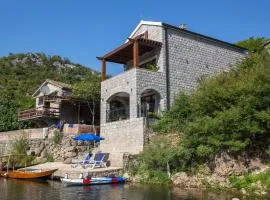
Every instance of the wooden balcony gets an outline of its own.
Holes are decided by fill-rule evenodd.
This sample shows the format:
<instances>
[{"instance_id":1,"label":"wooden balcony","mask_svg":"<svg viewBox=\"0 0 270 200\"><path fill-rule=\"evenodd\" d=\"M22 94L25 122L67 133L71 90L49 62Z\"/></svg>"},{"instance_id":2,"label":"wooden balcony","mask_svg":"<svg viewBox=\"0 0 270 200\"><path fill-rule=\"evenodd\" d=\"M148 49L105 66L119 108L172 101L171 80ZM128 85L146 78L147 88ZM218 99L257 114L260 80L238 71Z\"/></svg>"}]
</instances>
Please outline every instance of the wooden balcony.
<instances>
[{"instance_id":1,"label":"wooden balcony","mask_svg":"<svg viewBox=\"0 0 270 200\"><path fill-rule=\"evenodd\" d=\"M18 120L21 121L28 120L32 120L42 118L59 118L60 115L59 108L54 108L50 107L48 108L42 107L40 108L36 108L23 111L18 114Z\"/></svg>"}]
</instances>

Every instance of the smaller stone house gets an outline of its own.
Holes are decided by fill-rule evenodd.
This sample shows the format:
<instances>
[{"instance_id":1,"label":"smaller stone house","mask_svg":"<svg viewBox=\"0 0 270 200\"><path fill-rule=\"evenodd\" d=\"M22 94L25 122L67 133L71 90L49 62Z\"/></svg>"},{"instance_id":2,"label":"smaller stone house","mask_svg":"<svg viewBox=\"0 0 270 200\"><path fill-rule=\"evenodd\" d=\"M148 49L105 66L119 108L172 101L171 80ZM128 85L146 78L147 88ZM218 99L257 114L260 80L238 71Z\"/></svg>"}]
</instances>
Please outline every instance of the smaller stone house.
<instances>
[{"instance_id":1,"label":"smaller stone house","mask_svg":"<svg viewBox=\"0 0 270 200\"><path fill-rule=\"evenodd\" d=\"M61 121L62 123L75 124L92 124L92 116L89 107L89 105L85 99L76 98L72 97L72 87L71 85L56 81L47 79L41 85L34 93L32 96L35 100L36 104L35 108L27 110L20 112L18 117L20 121L30 121L34 123L39 127L47 127L58 123ZM100 118L99 117L99 112L95 112L97 113L96 119ZM96 124L98 124L100 120L96 120Z\"/></svg>"}]
</instances>

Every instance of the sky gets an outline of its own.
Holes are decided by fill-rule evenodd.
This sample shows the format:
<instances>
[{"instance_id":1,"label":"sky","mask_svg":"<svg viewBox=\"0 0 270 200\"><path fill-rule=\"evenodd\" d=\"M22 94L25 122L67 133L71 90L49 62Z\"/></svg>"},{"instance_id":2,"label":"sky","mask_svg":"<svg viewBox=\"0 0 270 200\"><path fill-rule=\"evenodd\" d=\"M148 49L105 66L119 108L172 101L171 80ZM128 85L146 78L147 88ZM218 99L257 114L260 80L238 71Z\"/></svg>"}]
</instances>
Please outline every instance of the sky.
<instances>
[{"instance_id":1,"label":"sky","mask_svg":"<svg viewBox=\"0 0 270 200\"><path fill-rule=\"evenodd\" d=\"M101 56L123 43L141 20L155 21L159 21L178 26L183 23L187 24L189 30L232 43L252 37L265 37L270 38L270 0L168 0L138 0L134 1L122 0L42 0L0 0L0 57L6 56L10 53L39 52L43 52L50 55L58 55L69 58L73 62L82 64L96 70L100 71L101 67L101 63L95 56ZM107 72L114 75L122 71L121 65L111 64L107 66Z\"/></svg>"}]
</instances>

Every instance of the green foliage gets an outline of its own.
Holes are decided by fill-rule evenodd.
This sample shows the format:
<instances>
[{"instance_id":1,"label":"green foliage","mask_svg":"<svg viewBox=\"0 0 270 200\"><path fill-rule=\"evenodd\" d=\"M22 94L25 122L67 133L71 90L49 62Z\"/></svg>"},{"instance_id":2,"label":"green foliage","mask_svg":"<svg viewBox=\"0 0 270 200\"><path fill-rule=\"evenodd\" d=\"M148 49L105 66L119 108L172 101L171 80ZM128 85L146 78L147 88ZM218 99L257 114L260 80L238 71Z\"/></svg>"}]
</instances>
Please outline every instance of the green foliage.
<instances>
[{"instance_id":1,"label":"green foliage","mask_svg":"<svg viewBox=\"0 0 270 200\"><path fill-rule=\"evenodd\" d=\"M93 76L89 76L88 79L82 81L75 84L74 83L73 92L73 96L86 99L87 101L88 107L92 117L91 121L92 121L93 128L95 131L95 127L94 126L96 121L94 120L98 112L99 114L99 108L100 96L101 86L100 77L92 75Z\"/></svg>"},{"instance_id":2,"label":"green foliage","mask_svg":"<svg viewBox=\"0 0 270 200\"><path fill-rule=\"evenodd\" d=\"M47 152L46 151L44 156L46 161L44 162L54 162L54 160L53 155Z\"/></svg>"},{"instance_id":3,"label":"green foliage","mask_svg":"<svg viewBox=\"0 0 270 200\"><path fill-rule=\"evenodd\" d=\"M241 189L252 190L256 190L258 186L257 184L259 183L265 187L268 187L266 188L270 189L270 171L269 169L265 171L258 174L255 174L247 173L243 176L239 176L233 175L229 177L230 183L231 181L232 186L240 190ZM260 185L259 186L260 188Z\"/></svg>"},{"instance_id":4,"label":"green foliage","mask_svg":"<svg viewBox=\"0 0 270 200\"><path fill-rule=\"evenodd\" d=\"M10 95L8 92L4 92L4 88L1 92L1 88L0 91L0 132L3 131L15 129L18 129L26 127L27 125L26 123L20 122L17 121L17 110L19 106L14 99L14 95L11 93Z\"/></svg>"},{"instance_id":5,"label":"green foliage","mask_svg":"<svg viewBox=\"0 0 270 200\"><path fill-rule=\"evenodd\" d=\"M260 147L262 151L264 146L270 141L270 136L269 132L270 128L270 56L263 51L250 54L248 58L229 72L221 74L215 77L201 80L199 87L195 92L189 95L181 93L175 101L175 103L171 110L165 113L161 120L153 126L154 130L160 132L182 132L184 135L177 154L179 162L179 167L183 170L187 170L192 166L209 161L218 153L222 151L226 151L230 153L237 153L254 148ZM252 41L246 42L246 44L253 43L253 38Z\"/></svg>"},{"instance_id":6,"label":"green foliage","mask_svg":"<svg viewBox=\"0 0 270 200\"><path fill-rule=\"evenodd\" d=\"M62 59L60 56L48 56L42 53L29 53L25 54L10 54L9 56L0 58L0 108L0 131L5 131L18 129L31 126L31 124L18 122L17 117L18 111L28 109L34 107L35 103L31 96L35 91L46 79L50 79L70 84L75 84L82 81L90 80L94 77L99 80L99 74L91 69L82 66L78 64L71 63L67 58ZM71 67L67 64L71 64Z\"/></svg>"},{"instance_id":7,"label":"green foliage","mask_svg":"<svg viewBox=\"0 0 270 200\"><path fill-rule=\"evenodd\" d=\"M54 130L52 139L54 144L55 145L60 144L60 143L62 139L63 135L60 131L56 129L57 130Z\"/></svg>"},{"instance_id":8,"label":"green foliage","mask_svg":"<svg viewBox=\"0 0 270 200\"><path fill-rule=\"evenodd\" d=\"M157 72L159 70L159 66L158 68L157 64L149 63L150 64L146 64L146 69L147 69L153 72Z\"/></svg>"},{"instance_id":9,"label":"green foliage","mask_svg":"<svg viewBox=\"0 0 270 200\"><path fill-rule=\"evenodd\" d=\"M26 136L22 134L22 135L19 136L14 138L14 139L11 145L11 153L14 154L22 154L26 155L26 152L28 148L28 140Z\"/></svg>"},{"instance_id":10,"label":"green foliage","mask_svg":"<svg viewBox=\"0 0 270 200\"><path fill-rule=\"evenodd\" d=\"M263 37L259 37L255 38L256 37L251 37L247 40L244 40L237 43L237 45L248 49L249 51L253 53L256 52L261 52L263 49L263 45L267 40L267 39Z\"/></svg>"},{"instance_id":11,"label":"green foliage","mask_svg":"<svg viewBox=\"0 0 270 200\"><path fill-rule=\"evenodd\" d=\"M95 102L100 100L100 89L101 85L100 82L100 78L94 75L90 76L89 75L88 79L78 82L73 86L73 94L75 97L79 97L92 100L93 98Z\"/></svg>"},{"instance_id":12,"label":"green foliage","mask_svg":"<svg viewBox=\"0 0 270 200\"><path fill-rule=\"evenodd\" d=\"M137 165L131 170L133 175L137 175L141 178L141 182L149 182L153 183L166 184L170 183L170 178L168 177L167 170L167 164L168 162L170 166L172 166L176 167L177 165L176 161L174 159L176 155L177 151L177 149L171 145L171 143L170 139L166 136L161 135L153 138L150 144L146 145L143 152L141 152L138 156L136 160L137 161Z\"/></svg>"}]
</instances>

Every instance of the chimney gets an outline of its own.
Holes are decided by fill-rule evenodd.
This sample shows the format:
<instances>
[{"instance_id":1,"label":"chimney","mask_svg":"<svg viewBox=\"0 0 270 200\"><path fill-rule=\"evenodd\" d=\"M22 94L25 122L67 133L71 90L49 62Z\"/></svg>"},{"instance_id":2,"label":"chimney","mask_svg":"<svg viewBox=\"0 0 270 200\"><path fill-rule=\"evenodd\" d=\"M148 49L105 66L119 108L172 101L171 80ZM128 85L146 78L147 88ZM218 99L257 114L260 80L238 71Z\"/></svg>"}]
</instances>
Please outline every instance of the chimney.
<instances>
[{"instance_id":1,"label":"chimney","mask_svg":"<svg viewBox=\"0 0 270 200\"><path fill-rule=\"evenodd\" d=\"M182 24L178 27L181 29L187 30L188 27L187 24Z\"/></svg>"}]
</instances>

